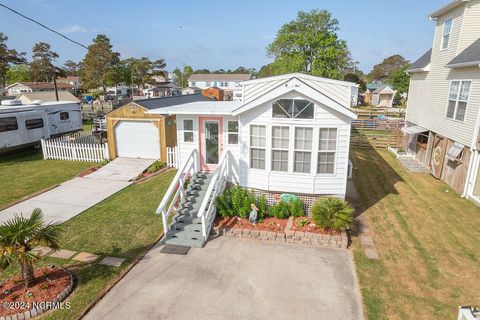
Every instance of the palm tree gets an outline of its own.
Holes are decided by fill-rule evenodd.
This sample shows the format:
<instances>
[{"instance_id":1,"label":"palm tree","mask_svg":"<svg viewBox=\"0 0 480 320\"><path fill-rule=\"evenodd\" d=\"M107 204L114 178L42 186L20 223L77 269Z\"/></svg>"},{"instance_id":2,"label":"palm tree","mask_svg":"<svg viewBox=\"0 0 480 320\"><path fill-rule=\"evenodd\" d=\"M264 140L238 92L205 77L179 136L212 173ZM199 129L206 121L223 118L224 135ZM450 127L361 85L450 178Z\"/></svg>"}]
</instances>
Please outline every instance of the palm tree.
<instances>
[{"instance_id":1,"label":"palm tree","mask_svg":"<svg viewBox=\"0 0 480 320\"><path fill-rule=\"evenodd\" d=\"M37 245L47 246L54 250L59 250L59 245L60 225L50 223L46 225L41 209L36 208L29 218L17 215L0 226L0 268L4 269L13 263L18 263L21 269L21 273L25 287L31 287L34 283L34 276L33 263L41 258L38 255L30 251Z\"/></svg>"}]
</instances>

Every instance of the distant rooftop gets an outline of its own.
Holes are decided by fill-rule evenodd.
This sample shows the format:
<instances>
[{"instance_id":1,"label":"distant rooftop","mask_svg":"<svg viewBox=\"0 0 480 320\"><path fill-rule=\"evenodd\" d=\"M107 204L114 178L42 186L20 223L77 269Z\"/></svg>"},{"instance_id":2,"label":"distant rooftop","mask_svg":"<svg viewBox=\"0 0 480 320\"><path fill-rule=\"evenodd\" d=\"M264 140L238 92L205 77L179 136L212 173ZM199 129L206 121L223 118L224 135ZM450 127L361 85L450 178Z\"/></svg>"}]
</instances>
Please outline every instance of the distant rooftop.
<instances>
[{"instance_id":1,"label":"distant rooftop","mask_svg":"<svg viewBox=\"0 0 480 320\"><path fill-rule=\"evenodd\" d=\"M188 79L188 81L241 81L250 80L252 75L248 74L219 74L211 73L209 74L192 74Z\"/></svg>"}]
</instances>

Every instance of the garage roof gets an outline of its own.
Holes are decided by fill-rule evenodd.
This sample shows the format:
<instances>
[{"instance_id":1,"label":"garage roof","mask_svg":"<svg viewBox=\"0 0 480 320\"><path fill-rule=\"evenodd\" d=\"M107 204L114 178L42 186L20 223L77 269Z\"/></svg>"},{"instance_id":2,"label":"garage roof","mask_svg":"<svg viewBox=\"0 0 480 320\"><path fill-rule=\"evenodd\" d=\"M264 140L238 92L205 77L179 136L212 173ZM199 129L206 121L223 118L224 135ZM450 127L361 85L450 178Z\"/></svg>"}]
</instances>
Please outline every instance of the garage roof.
<instances>
[{"instance_id":1,"label":"garage roof","mask_svg":"<svg viewBox=\"0 0 480 320\"><path fill-rule=\"evenodd\" d=\"M133 102L147 109L152 110L183 104L200 101L213 101L206 97L205 97L200 93L198 94L181 95L173 96L156 98L137 100ZM165 113L163 110L160 114L161 113Z\"/></svg>"}]
</instances>

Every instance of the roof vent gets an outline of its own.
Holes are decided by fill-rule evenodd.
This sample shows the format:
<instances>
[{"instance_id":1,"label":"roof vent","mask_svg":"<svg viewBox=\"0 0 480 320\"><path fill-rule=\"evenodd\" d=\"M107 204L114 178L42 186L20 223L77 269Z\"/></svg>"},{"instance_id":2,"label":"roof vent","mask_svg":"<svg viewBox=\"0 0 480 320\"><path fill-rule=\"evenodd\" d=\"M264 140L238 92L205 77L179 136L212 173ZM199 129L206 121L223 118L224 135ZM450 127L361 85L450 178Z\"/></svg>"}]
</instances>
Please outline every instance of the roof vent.
<instances>
[{"instance_id":1,"label":"roof vent","mask_svg":"<svg viewBox=\"0 0 480 320\"><path fill-rule=\"evenodd\" d=\"M17 100L14 99L10 100L5 100L1 101L1 105L4 106L15 106L22 105L22 101L21 100Z\"/></svg>"},{"instance_id":2,"label":"roof vent","mask_svg":"<svg viewBox=\"0 0 480 320\"><path fill-rule=\"evenodd\" d=\"M43 101L38 99L31 102L33 103L30 104L35 105L40 105Z\"/></svg>"}]
</instances>

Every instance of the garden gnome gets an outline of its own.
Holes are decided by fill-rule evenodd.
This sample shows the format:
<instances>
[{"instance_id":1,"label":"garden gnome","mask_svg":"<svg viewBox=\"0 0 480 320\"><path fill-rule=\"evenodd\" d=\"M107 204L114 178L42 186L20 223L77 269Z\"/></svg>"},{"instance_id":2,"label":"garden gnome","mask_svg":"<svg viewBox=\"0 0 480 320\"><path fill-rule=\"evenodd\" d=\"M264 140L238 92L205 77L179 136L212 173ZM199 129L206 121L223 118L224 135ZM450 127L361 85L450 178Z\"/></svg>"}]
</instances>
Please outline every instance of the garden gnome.
<instances>
[{"instance_id":1,"label":"garden gnome","mask_svg":"<svg viewBox=\"0 0 480 320\"><path fill-rule=\"evenodd\" d=\"M251 207L252 211L250 212L249 217L249 222L255 225L257 221L257 213L259 210L253 202L251 205Z\"/></svg>"}]
</instances>

